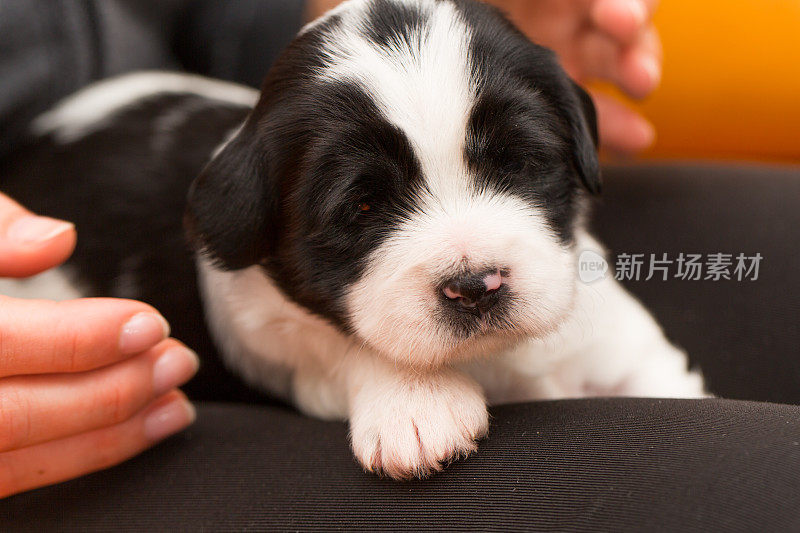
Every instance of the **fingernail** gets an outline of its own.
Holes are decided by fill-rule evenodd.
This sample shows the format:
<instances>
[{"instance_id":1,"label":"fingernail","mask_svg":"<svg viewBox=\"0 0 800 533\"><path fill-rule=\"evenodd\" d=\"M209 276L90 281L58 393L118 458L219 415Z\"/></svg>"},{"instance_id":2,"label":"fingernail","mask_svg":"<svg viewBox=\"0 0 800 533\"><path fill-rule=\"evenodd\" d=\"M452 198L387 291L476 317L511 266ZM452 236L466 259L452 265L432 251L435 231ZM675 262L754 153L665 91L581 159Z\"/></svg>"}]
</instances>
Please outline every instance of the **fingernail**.
<instances>
[{"instance_id":1,"label":"fingernail","mask_svg":"<svg viewBox=\"0 0 800 533\"><path fill-rule=\"evenodd\" d=\"M176 399L156 408L146 416L144 423L144 431L145 437L151 441L156 441L161 440L187 427L195 421L196 417L196 411L193 405L181 397Z\"/></svg>"},{"instance_id":2,"label":"fingernail","mask_svg":"<svg viewBox=\"0 0 800 533\"><path fill-rule=\"evenodd\" d=\"M629 0L628 6L630 12L636 23L640 26L644 25L647 19L647 12L645 7L641 0Z\"/></svg>"},{"instance_id":3,"label":"fingernail","mask_svg":"<svg viewBox=\"0 0 800 533\"><path fill-rule=\"evenodd\" d=\"M153 366L153 391L154 395L159 396L174 388L183 384L191 378L197 371L199 367L199 359L195 352L183 347L176 347L168 350L160 356Z\"/></svg>"},{"instance_id":4,"label":"fingernail","mask_svg":"<svg viewBox=\"0 0 800 533\"><path fill-rule=\"evenodd\" d=\"M131 318L122 328L120 336L119 345L120 349L123 354L130 354L139 353L152 347L169 336L170 330L169 325L165 319L156 313L139 313Z\"/></svg>"},{"instance_id":5,"label":"fingernail","mask_svg":"<svg viewBox=\"0 0 800 533\"><path fill-rule=\"evenodd\" d=\"M641 66L646 73L650 81L652 87L656 87L661 81L662 70L660 64L652 56L646 55L642 55L640 61Z\"/></svg>"},{"instance_id":6,"label":"fingernail","mask_svg":"<svg viewBox=\"0 0 800 533\"><path fill-rule=\"evenodd\" d=\"M642 120L640 126L642 134L643 143L648 147L652 146L656 139L656 131L654 126L649 122L645 120Z\"/></svg>"},{"instance_id":7,"label":"fingernail","mask_svg":"<svg viewBox=\"0 0 800 533\"><path fill-rule=\"evenodd\" d=\"M7 237L16 243L29 245L32 244L44 243L74 228L72 223L46 217L32 216L26 216L17 220L10 225L7 231Z\"/></svg>"}]
</instances>

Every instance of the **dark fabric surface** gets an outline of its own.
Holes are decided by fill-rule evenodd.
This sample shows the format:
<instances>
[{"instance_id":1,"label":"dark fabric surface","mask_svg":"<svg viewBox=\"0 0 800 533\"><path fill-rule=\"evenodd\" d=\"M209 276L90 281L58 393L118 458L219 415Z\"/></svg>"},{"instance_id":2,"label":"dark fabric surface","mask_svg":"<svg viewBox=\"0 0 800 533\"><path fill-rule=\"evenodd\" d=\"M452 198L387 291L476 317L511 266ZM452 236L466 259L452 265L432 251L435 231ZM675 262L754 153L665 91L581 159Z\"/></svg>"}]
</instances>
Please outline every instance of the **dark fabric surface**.
<instances>
[{"instance_id":1,"label":"dark fabric surface","mask_svg":"<svg viewBox=\"0 0 800 533\"><path fill-rule=\"evenodd\" d=\"M0 5L0 155L12 150L23 136L30 120L53 104L59 98L71 93L97 76L99 71L98 52L98 34L93 23L95 16L89 5L58 1L3 0Z\"/></svg>"},{"instance_id":2,"label":"dark fabric surface","mask_svg":"<svg viewBox=\"0 0 800 533\"><path fill-rule=\"evenodd\" d=\"M299 29L304 20L305 0L157 0L1 0L0 5L0 148L0 156L18 147L24 140L29 122L65 96L98 79L142 69L185 69L209 76L259 86L270 65Z\"/></svg>"},{"instance_id":3,"label":"dark fabric surface","mask_svg":"<svg viewBox=\"0 0 800 533\"><path fill-rule=\"evenodd\" d=\"M346 447L346 425L312 420L283 409L207 404L200 408L198 423L190 431L115 469L56 486L22 494L0 502L4 531L109 531L332 530L613 531L800 531L800 407L728 401L593 400L538 403L494 408L491 432L477 454L427 481L399 483L363 474Z\"/></svg>"}]
</instances>

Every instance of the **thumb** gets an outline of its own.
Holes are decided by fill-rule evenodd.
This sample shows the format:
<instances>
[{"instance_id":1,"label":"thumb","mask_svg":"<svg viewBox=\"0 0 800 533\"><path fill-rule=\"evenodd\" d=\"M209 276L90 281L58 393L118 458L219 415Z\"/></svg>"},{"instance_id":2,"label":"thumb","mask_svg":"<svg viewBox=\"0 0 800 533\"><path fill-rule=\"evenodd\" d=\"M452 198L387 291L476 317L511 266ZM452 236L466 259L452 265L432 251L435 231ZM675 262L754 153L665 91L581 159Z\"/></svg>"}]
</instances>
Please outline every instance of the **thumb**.
<instances>
[{"instance_id":1,"label":"thumb","mask_svg":"<svg viewBox=\"0 0 800 533\"><path fill-rule=\"evenodd\" d=\"M76 232L73 224L59 220L35 215L5 195L0 192L0 277L27 277L45 271L62 263L71 255L76 243Z\"/></svg>"}]
</instances>

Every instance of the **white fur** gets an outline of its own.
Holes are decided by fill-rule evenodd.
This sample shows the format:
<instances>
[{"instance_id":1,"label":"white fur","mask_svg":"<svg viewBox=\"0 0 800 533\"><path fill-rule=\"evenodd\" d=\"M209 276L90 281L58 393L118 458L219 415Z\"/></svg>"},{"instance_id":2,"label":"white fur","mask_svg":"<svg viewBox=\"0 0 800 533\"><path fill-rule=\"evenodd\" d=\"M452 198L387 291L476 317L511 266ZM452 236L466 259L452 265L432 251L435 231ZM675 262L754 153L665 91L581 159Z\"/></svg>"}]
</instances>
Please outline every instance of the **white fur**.
<instances>
[{"instance_id":1,"label":"white fur","mask_svg":"<svg viewBox=\"0 0 800 533\"><path fill-rule=\"evenodd\" d=\"M384 473L396 478L405 478L413 475L422 477L436 470L455 456L466 456L477 449L476 440L486 435L489 423L485 399L479 385L462 373L446 367L428 373L418 374L374 357L351 363L348 379L351 406L349 414L353 449L356 456L368 470Z\"/></svg>"},{"instance_id":2,"label":"white fur","mask_svg":"<svg viewBox=\"0 0 800 533\"><path fill-rule=\"evenodd\" d=\"M643 306L618 284L611 273L595 284L578 283L576 305L569 317L554 333L540 337L531 337L497 358L470 362L460 366L481 383L491 403L504 403L542 399L576 398L591 396L623 396L693 398L705 396L703 380L699 372L688 372L686 355L668 342L659 326ZM605 257L603 247L584 231L579 231L576 248L582 252L588 250ZM577 280L577 266L573 266L572 272Z\"/></svg>"},{"instance_id":3,"label":"white fur","mask_svg":"<svg viewBox=\"0 0 800 533\"><path fill-rule=\"evenodd\" d=\"M574 302L575 280L571 270L572 252L562 247L539 213L522 201L509 196L486 192L480 195L464 190L440 197L424 197L419 211L371 255L365 275L350 289L349 309L357 332L369 345L394 360L418 367L448 363L484 352L492 345L504 340L508 333L497 334L484 328L482 334L463 341L433 318L441 304L437 285L466 266L474 271L498 268L510 272L504 280L514 295L515 303L509 319L514 323L514 341L524 335L541 336L555 329L565 317Z\"/></svg>"},{"instance_id":4,"label":"white fur","mask_svg":"<svg viewBox=\"0 0 800 533\"><path fill-rule=\"evenodd\" d=\"M686 355L671 345L649 313L609 275L597 284L578 284L574 309L553 333L528 338L510 348L482 353L480 358L455 365L480 383L490 403L498 403L593 396L705 397L702 379L698 372L688 372ZM384 356L353 337L346 336L326 321L311 314L287 299L258 266L234 272L216 270L207 260L199 259L198 264L204 297L212 330L228 362L254 384L290 397L307 413L326 418L347 418L351 412L352 388L388 380L386 386L408 371L418 381L432 380L426 385L434 387L445 365L426 371L386 362ZM577 248L606 255L601 246L585 232L580 232ZM565 269L573 279L577 279L577 264L571 264ZM354 385L352 377L366 372L370 375ZM373 402L373 409L379 409L382 402Z\"/></svg>"},{"instance_id":5,"label":"white fur","mask_svg":"<svg viewBox=\"0 0 800 533\"><path fill-rule=\"evenodd\" d=\"M237 271L223 271L215 269L207 260L200 258L198 262L199 281L210 329L228 365L234 368L250 383L286 398L294 394L306 393L320 395L320 399L296 399L306 412L325 418L340 418L346 415L346 401L343 392L332 396L321 389L346 354L358 349L353 340L341 334L332 326L285 298L259 266ZM306 384L308 380L319 381L320 387L311 387ZM292 375L304 382L292 387Z\"/></svg>"},{"instance_id":6,"label":"white fur","mask_svg":"<svg viewBox=\"0 0 800 533\"><path fill-rule=\"evenodd\" d=\"M16 298L31 299L44 298L57 301L63 301L75 299L84 296L84 292L73 280L73 276L68 267L63 266L32 277L24 279L6 279L0 278L0 295Z\"/></svg>"},{"instance_id":7,"label":"white fur","mask_svg":"<svg viewBox=\"0 0 800 533\"><path fill-rule=\"evenodd\" d=\"M421 164L428 183L436 194L447 194L455 189L460 194L467 179L463 158L467 121L475 99L468 56L471 33L451 3L413 2L426 13L428 20L417 36L401 47L382 47L370 41L358 30L363 24L364 10L349 9L341 28L331 31L324 41L324 55L328 62L319 74L321 78L334 81L347 80L359 84L375 102L387 120L402 130L410 141Z\"/></svg>"},{"instance_id":8,"label":"white fur","mask_svg":"<svg viewBox=\"0 0 800 533\"><path fill-rule=\"evenodd\" d=\"M35 119L30 127L35 135L53 134L58 141L64 143L73 141L91 132L118 111L147 96L163 93L189 93L249 107L254 106L258 98L258 92L250 88L231 83L185 74L152 71L135 73L114 78L96 83L65 99L59 105Z\"/></svg>"},{"instance_id":9,"label":"white fur","mask_svg":"<svg viewBox=\"0 0 800 533\"><path fill-rule=\"evenodd\" d=\"M318 75L333 81L346 80L359 84L374 101L386 119L404 132L421 164L426 183L434 201L463 197L469 191L469 177L463 158L467 122L476 98L468 56L471 33L452 4L419 0L404 2L418 6L428 18L424 28L403 47L381 47L370 41L358 30L364 23L364 10L349 9L341 28L330 32L324 42L327 64Z\"/></svg>"}]
</instances>

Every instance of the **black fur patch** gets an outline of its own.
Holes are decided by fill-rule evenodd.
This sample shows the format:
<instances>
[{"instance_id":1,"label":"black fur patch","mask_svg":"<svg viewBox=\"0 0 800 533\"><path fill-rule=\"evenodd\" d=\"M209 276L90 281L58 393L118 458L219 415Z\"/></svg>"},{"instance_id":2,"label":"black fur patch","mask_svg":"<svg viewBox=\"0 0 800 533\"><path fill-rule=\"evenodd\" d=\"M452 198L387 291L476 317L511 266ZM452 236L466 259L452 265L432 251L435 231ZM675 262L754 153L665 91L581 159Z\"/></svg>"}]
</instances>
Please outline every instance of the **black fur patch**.
<instances>
[{"instance_id":1,"label":"black fur patch","mask_svg":"<svg viewBox=\"0 0 800 533\"><path fill-rule=\"evenodd\" d=\"M367 22L363 30L366 36L374 43L385 48L397 50L409 49L413 51L420 49L420 39L426 18L420 10L411 6L397 3L389 0L376 0L368 7Z\"/></svg>"},{"instance_id":2,"label":"black fur patch","mask_svg":"<svg viewBox=\"0 0 800 533\"><path fill-rule=\"evenodd\" d=\"M296 140L281 148L303 156L291 165L294 170L291 182L283 182L283 197L275 246L263 264L285 292L300 303L346 328L347 323L341 298L349 285L361 277L367 257L414 208L413 198L423 183L420 167L406 136L383 118L372 100L360 89L348 83L330 83L307 89L307 97L291 103L284 112L288 122L270 122L270 129L282 131L285 136ZM314 116L307 118L314 128L298 132L297 120L313 102L324 102L315 106Z\"/></svg>"},{"instance_id":3,"label":"black fur patch","mask_svg":"<svg viewBox=\"0 0 800 533\"><path fill-rule=\"evenodd\" d=\"M478 89L478 99L469 124L467 147L467 158L482 184L525 197L544 211L553 229L565 243L571 242L580 183L594 193L600 189L596 123L593 105L587 94L570 80L551 51L532 43L494 8L481 3L464 0L456 0L456 4L472 31L471 59L473 81Z\"/></svg>"}]
</instances>

